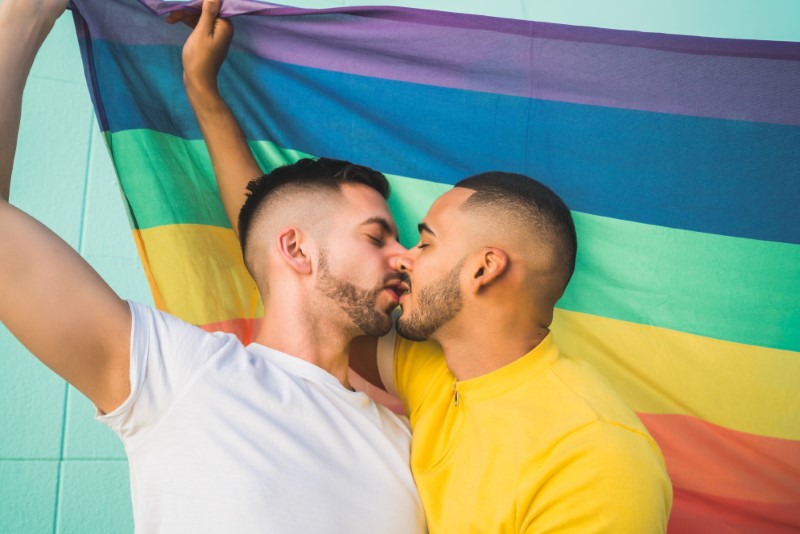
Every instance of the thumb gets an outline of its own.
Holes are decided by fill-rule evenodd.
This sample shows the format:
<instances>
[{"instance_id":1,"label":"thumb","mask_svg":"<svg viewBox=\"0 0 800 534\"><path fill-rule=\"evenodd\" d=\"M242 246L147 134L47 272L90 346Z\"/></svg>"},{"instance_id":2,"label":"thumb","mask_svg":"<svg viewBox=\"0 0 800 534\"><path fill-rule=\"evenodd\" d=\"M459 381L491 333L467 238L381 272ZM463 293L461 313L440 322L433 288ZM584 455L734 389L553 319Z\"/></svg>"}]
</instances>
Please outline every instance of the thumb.
<instances>
[{"instance_id":1,"label":"thumb","mask_svg":"<svg viewBox=\"0 0 800 534\"><path fill-rule=\"evenodd\" d=\"M203 0L201 14L197 26L200 30L209 34L212 34L215 26L215 22L219 13L221 4L221 0Z\"/></svg>"}]
</instances>

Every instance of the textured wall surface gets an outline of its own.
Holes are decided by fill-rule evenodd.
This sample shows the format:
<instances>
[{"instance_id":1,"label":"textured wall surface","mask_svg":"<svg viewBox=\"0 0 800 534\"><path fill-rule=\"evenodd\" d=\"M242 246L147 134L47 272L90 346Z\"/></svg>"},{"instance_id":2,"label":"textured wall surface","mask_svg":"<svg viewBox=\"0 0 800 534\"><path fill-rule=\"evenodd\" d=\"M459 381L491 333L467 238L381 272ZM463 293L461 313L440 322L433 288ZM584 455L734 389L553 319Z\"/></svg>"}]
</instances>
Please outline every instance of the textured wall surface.
<instances>
[{"instance_id":1,"label":"textured wall surface","mask_svg":"<svg viewBox=\"0 0 800 534\"><path fill-rule=\"evenodd\" d=\"M122 446L112 432L93 420L94 409L86 399L31 356L4 328L0 328L0 531L7 533L82 532L132 532L132 522L127 464ZM147 303L153 303L133 242L114 171L95 120L85 82L71 14L62 15L38 57L24 95L23 118L12 183L12 202L37 217L79 251L122 297Z\"/></svg>"}]
</instances>

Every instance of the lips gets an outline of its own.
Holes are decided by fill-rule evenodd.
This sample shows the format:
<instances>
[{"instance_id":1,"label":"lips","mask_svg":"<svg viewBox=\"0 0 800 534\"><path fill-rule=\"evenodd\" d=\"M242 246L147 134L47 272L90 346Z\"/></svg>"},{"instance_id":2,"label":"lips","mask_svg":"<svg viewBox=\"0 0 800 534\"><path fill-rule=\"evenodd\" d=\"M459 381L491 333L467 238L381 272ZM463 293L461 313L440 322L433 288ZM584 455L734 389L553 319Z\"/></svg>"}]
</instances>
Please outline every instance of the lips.
<instances>
[{"instance_id":1,"label":"lips","mask_svg":"<svg viewBox=\"0 0 800 534\"><path fill-rule=\"evenodd\" d=\"M386 284L384 288L394 294L395 298L398 300L405 294L410 291L410 287L408 283L403 280L395 279Z\"/></svg>"}]
</instances>

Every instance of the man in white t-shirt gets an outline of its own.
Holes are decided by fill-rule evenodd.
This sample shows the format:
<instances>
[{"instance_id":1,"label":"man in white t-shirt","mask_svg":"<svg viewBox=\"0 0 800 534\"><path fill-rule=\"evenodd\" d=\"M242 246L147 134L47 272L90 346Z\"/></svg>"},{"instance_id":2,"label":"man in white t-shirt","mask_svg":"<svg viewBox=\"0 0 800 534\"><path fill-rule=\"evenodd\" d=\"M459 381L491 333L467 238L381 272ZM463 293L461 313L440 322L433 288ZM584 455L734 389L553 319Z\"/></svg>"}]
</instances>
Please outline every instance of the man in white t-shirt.
<instances>
[{"instance_id":1,"label":"man in white t-shirt","mask_svg":"<svg viewBox=\"0 0 800 534\"><path fill-rule=\"evenodd\" d=\"M425 531L423 514L409 469L410 433L406 422L349 387L347 376L349 341L362 334L383 335L391 326L390 314L405 287L396 270L401 247L386 200L388 185L381 173L336 160L304 160L253 182L239 225L245 261L265 300L265 319L248 347L227 334L210 334L159 311L121 300L77 253L46 228L7 202L24 85L36 53L67 0L6 0L0 4L0 220L0 320L36 356L95 403L99 418L121 437L129 459L135 524L139 532L382 532L411 533Z\"/></svg>"}]
</instances>

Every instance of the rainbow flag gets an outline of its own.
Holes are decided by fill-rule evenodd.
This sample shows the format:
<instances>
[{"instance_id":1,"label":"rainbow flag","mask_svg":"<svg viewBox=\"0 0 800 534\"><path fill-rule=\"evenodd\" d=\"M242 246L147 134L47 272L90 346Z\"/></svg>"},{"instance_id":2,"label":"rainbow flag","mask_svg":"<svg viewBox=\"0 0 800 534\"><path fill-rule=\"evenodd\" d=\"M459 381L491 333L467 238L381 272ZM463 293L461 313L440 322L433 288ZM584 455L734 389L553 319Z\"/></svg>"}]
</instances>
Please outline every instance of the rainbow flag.
<instances>
[{"instance_id":1,"label":"rainbow flag","mask_svg":"<svg viewBox=\"0 0 800 534\"><path fill-rule=\"evenodd\" d=\"M415 226L435 197L466 175L493 169L529 174L552 186L573 210L580 241L577 270L567 293L560 302L553 330L561 349L595 364L629 401L662 447L675 491L670 533L797 532L800 524L800 43L707 38L560 25L524 20L397 7L309 9L276 6L254 0L226 0L222 13L235 17L236 38L219 82L265 171L307 155L347 159L379 169L389 176L395 192L390 202L408 246L416 240ZM152 0L72 0L90 91L125 195L134 234L157 306L205 328L232 331L246 341L263 310L218 198L207 152L182 87L181 48L189 29L167 25L156 17L182 4Z\"/></svg>"}]
</instances>

